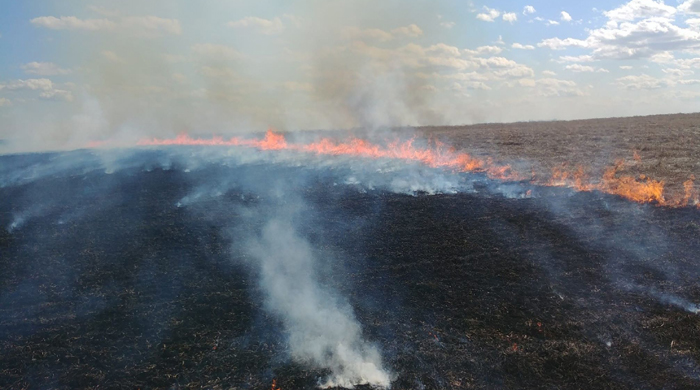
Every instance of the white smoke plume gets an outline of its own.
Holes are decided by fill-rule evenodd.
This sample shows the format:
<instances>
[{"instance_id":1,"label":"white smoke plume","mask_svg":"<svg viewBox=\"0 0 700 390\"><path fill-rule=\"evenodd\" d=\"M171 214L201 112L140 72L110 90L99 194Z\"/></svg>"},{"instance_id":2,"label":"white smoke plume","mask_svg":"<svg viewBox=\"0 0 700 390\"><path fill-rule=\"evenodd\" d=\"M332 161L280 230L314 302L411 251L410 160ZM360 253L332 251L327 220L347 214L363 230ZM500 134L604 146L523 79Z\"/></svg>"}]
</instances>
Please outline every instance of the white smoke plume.
<instances>
[{"instance_id":1,"label":"white smoke plume","mask_svg":"<svg viewBox=\"0 0 700 390\"><path fill-rule=\"evenodd\" d=\"M293 359L320 368L330 370L331 374L324 382L318 384L322 387L334 387L339 386L350 388L363 383L381 387L389 387L391 378L389 373L384 369L379 351L376 346L364 340L361 328L349 304L336 297L333 291L320 285L315 273L317 260L309 243L298 235L290 223L280 219L273 219L266 224L259 238L250 243L249 254L260 264L260 284L266 295L266 306L269 311L279 317L284 325Z\"/></svg>"}]
</instances>

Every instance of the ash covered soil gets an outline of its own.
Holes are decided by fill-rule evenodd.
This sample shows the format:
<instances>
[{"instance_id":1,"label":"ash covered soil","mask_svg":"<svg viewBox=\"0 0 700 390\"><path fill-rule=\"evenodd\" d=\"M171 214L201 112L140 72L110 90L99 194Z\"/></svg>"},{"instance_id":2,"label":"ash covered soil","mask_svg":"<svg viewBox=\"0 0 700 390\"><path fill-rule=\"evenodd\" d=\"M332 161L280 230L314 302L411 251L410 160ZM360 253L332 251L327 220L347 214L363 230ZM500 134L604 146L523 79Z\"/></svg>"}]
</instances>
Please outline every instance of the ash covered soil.
<instances>
[{"instance_id":1,"label":"ash covered soil","mask_svg":"<svg viewBox=\"0 0 700 390\"><path fill-rule=\"evenodd\" d=\"M150 164L162 158L160 151L143 151L137 163L106 174L104 169L68 169L61 174L38 175L34 180L6 179L14 167L51 166L66 158L63 154L1 156L6 180L0 194L0 388L269 388L274 380L281 389L314 388L329 372L292 360L282 323L265 309L263 294L240 238L260 230L264 221L249 217L251 212L269 213L268 198L282 189L304 200L310 211L294 223L320 260L319 283L334 290L351 304L366 339L378 345L386 368L393 374L392 389L507 388L695 389L700 385L700 316L697 312L700 299L700 211L693 207L672 209L638 204L600 193L577 193L565 188L538 188L522 183L535 197L514 196L479 175L460 175L473 183L472 190L450 194L403 194L379 188L367 188L338 180L341 169L254 163L231 166L212 164L192 171L176 164ZM204 183L225 181L225 190L186 205L182 202ZM88 160L90 152L74 152L67 155Z\"/></svg>"}]
</instances>

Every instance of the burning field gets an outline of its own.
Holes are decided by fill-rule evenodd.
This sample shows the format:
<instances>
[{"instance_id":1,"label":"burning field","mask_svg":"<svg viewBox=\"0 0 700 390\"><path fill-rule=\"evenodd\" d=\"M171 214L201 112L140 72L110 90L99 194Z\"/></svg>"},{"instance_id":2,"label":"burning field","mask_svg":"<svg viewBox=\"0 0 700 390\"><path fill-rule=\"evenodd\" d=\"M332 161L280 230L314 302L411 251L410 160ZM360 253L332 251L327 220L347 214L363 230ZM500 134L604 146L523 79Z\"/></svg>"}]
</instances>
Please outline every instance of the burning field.
<instances>
[{"instance_id":1,"label":"burning field","mask_svg":"<svg viewBox=\"0 0 700 390\"><path fill-rule=\"evenodd\" d=\"M403 389L526 388L692 389L700 386L700 266L700 215L697 182L700 114L638 118L362 132L285 134L271 130L258 136L145 138L136 145L98 145L73 152L0 155L0 388L202 388L227 389L382 388Z\"/></svg>"}]
</instances>

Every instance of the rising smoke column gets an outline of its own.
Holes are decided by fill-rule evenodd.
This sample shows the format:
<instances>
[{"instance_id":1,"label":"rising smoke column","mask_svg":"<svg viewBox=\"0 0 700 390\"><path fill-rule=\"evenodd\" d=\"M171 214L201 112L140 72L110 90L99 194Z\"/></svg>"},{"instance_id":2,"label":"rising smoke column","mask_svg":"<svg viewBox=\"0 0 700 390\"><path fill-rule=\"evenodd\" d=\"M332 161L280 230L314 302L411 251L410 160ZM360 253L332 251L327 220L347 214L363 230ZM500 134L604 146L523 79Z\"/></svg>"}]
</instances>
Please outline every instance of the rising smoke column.
<instances>
[{"instance_id":1,"label":"rising smoke column","mask_svg":"<svg viewBox=\"0 0 700 390\"><path fill-rule=\"evenodd\" d=\"M282 219L273 219L264 226L260 236L250 242L248 253L259 265L260 285L266 296L265 303L267 310L281 319L286 331L292 358L302 363L329 370L332 374L319 386L324 387L353 387L360 384L389 387L390 375L383 367L381 356L377 347L363 339L360 325L354 316L352 308L331 290L320 285L315 274L317 260L309 243L297 234L289 221Z\"/></svg>"}]
</instances>

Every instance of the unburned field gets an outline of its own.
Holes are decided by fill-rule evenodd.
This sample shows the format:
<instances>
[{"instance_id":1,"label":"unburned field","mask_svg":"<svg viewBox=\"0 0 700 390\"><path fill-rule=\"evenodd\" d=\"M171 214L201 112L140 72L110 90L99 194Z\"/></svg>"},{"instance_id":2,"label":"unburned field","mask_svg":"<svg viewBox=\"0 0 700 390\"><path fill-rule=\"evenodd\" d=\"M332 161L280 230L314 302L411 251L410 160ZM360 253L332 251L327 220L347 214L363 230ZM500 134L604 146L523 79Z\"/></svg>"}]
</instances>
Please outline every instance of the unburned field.
<instances>
[{"instance_id":1,"label":"unburned field","mask_svg":"<svg viewBox=\"0 0 700 390\"><path fill-rule=\"evenodd\" d=\"M583 166L594 177L600 177L604 169L620 158L635 165L628 170L633 175L643 175L665 182L671 191L681 191L683 182L694 176L700 178L700 122L700 113L689 114L659 115L655 116L545 122L527 122L507 124L489 124L455 127L428 127L419 129L422 134L444 139L457 148L476 149L489 156L496 156L505 161L520 162L525 170L532 168L539 177L548 177L554 168ZM639 162L633 161L635 152L639 157Z\"/></svg>"}]
</instances>

